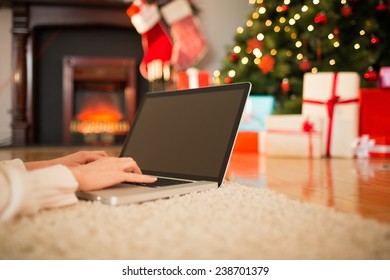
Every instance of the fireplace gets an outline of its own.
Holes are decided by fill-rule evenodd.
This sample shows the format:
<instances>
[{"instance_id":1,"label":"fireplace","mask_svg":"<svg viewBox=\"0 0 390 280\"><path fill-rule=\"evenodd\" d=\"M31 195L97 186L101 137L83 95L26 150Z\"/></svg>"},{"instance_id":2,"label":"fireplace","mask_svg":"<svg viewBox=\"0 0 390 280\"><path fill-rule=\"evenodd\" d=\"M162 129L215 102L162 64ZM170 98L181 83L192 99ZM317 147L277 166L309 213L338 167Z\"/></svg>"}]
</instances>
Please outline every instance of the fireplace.
<instances>
[{"instance_id":1,"label":"fireplace","mask_svg":"<svg viewBox=\"0 0 390 280\"><path fill-rule=\"evenodd\" d=\"M83 115L77 116L76 110L80 110L83 99L91 100L91 95L86 98L85 94L95 95L95 99L107 94L102 100L108 100L112 109L119 106L117 120L115 138L120 138L128 127L140 96L148 90L148 83L138 73L138 65L144 55L140 36L133 27L125 12L129 4L125 1L109 0L82 0L76 1L54 0L15 0L11 2L13 11L13 34L14 38L13 53L14 82L13 93L12 118L13 144L18 146L31 145L58 145L89 144L84 138L81 127L92 128L93 120L86 121L82 126L78 124ZM133 70L122 70L134 76L116 80L81 80L77 68L74 72L76 79L71 83L76 91L71 94L65 93L66 87L63 73L67 72L64 62L71 57L108 60L126 60ZM96 126L103 130L108 130L114 126L106 122ZM107 140L114 135L99 135ZM76 98L67 100L70 95ZM91 139L98 135L91 135ZM108 71L113 74L112 68Z\"/></svg>"}]
</instances>

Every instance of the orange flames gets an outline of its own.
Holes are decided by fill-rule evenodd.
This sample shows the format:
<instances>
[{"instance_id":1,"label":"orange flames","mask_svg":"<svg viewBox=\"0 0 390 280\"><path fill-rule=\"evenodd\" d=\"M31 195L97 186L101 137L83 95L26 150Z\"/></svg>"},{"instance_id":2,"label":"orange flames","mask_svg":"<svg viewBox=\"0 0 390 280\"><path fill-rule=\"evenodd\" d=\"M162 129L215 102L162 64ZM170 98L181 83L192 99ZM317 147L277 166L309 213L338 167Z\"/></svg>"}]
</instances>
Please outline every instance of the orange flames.
<instances>
[{"instance_id":1,"label":"orange flames","mask_svg":"<svg viewBox=\"0 0 390 280\"><path fill-rule=\"evenodd\" d=\"M112 122L116 122L120 121L123 117L121 113L113 108L102 104L100 106L96 107L92 107L86 108L81 112L77 115L76 119L82 121L91 121Z\"/></svg>"},{"instance_id":2,"label":"orange flames","mask_svg":"<svg viewBox=\"0 0 390 280\"><path fill-rule=\"evenodd\" d=\"M99 104L99 106L93 107L89 107L85 108L76 116L76 120L72 121L70 129L72 133L73 132L85 134L91 133L96 134L102 133L121 134L127 133L129 129L129 125L127 121L122 120L123 116L121 112L110 106L107 106L103 104Z\"/></svg>"}]
</instances>

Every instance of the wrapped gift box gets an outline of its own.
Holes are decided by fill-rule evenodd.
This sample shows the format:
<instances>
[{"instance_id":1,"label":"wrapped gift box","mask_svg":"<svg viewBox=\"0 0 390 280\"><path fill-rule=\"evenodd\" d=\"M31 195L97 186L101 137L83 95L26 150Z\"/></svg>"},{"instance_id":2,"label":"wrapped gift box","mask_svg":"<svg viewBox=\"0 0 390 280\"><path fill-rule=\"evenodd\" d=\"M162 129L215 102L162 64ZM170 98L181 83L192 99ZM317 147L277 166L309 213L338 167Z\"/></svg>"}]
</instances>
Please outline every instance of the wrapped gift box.
<instances>
[{"instance_id":1,"label":"wrapped gift box","mask_svg":"<svg viewBox=\"0 0 390 280\"><path fill-rule=\"evenodd\" d=\"M270 115L271 115L274 109L275 103L275 98L272 96L257 96L251 95L248 99L245 106L242 118L240 123L239 130L242 131L265 131L265 118Z\"/></svg>"},{"instance_id":2,"label":"wrapped gift box","mask_svg":"<svg viewBox=\"0 0 390 280\"><path fill-rule=\"evenodd\" d=\"M176 89L187 89L192 88L205 87L210 85L210 77L209 72L205 71L201 71L197 69L193 68L190 68L185 71L178 72L176 75Z\"/></svg>"},{"instance_id":3,"label":"wrapped gift box","mask_svg":"<svg viewBox=\"0 0 390 280\"><path fill-rule=\"evenodd\" d=\"M382 137L386 136L390 138L390 89L369 88L365 89L360 89L360 126L359 131L360 135L368 134L371 138L380 136Z\"/></svg>"},{"instance_id":4,"label":"wrapped gift box","mask_svg":"<svg viewBox=\"0 0 390 280\"><path fill-rule=\"evenodd\" d=\"M233 152L238 153L251 153L260 154L263 150L262 144L264 141L261 140L265 137L261 135L263 134L263 132L255 131L239 131L237 135L236 141L234 147Z\"/></svg>"},{"instance_id":5,"label":"wrapped gift box","mask_svg":"<svg viewBox=\"0 0 390 280\"><path fill-rule=\"evenodd\" d=\"M265 153L268 156L302 157L311 158L318 158L322 156L322 141L323 137L322 118L316 117L309 117L301 115L274 115L266 118Z\"/></svg>"},{"instance_id":6,"label":"wrapped gift box","mask_svg":"<svg viewBox=\"0 0 390 280\"><path fill-rule=\"evenodd\" d=\"M375 141L373 146L369 148L369 155L372 157L377 157L390 158L390 136L377 136L375 137L369 138Z\"/></svg>"},{"instance_id":7,"label":"wrapped gift box","mask_svg":"<svg viewBox=\"0 0 390 280\"><path fill-rule=\"evenodd\" d=\"M303 97L302 114L306 116L323 118L324 122L324 139L323 143L322 154L326 156L351 158L354 157L354 151L352 145L359 133L359 94L360 78L358 74L354 72L322 72L320 73L305 73L303 85Z\"/></svg>"},{"instance_id":8,"label":"wrapped gift box","mask_svg":"<svg viewBox=\"0 0 390 280\"><path fill-rule=\"evenodd\" d=\"M264 137L262 135L265 130L265 118L270 115L271 115L274 109L275 100L273 96L249 96L249 97L245 106L242 118L240 123L239 130L234 148L234 152L251 153L261 153L263 150Z\"/></svg>"},{"instance_id":9,"label":"wrapped gift box","mask_svg":"<svg viewBox=\"0 0 390 280\"><path fill-rule=\"evenodd\" d=\"M390 67L383 67L380 69L379 76L378 84L380 88L389 88L390 90Z\"/></svg>"}]
</instances>

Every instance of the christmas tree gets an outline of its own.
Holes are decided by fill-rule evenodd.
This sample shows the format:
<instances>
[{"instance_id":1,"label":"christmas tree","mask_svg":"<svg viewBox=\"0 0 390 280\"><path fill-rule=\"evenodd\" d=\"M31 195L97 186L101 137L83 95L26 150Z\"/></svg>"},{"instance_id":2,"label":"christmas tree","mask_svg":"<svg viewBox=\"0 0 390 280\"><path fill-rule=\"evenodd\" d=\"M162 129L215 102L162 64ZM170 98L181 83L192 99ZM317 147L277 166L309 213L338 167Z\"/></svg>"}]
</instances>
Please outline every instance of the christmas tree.
<instances>
[{"instance_id":1,"label":"christmas tree","mask_svg":"<svg viewBox=\"0 0 390 280\"><path fill-rule=\"evenodd\" d=\"M390 22L389 1L377 0L286 0L282 1L268 0L249 0L249 4L253 5L254 11L248 17L245 27L238 27L233 46L228 46L227 54L219 71L215 71L214 78L218 83L227 83L249 81L253 84L252 94L271 95L275 96L277 105L275 113L301 113L303 76L305 72L342 71L351 71L358 72L361 76L361 87L374 87L376 83L380 67L390 65Z\"/></svg>"}]
</instances>

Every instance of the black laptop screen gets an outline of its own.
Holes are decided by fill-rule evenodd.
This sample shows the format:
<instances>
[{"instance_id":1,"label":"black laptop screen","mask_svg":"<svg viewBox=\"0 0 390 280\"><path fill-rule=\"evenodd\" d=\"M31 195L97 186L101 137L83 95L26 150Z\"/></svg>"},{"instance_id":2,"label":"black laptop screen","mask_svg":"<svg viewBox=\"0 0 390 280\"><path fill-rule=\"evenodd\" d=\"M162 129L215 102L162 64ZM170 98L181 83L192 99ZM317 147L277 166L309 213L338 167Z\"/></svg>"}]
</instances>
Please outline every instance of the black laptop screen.
<instances>
[{"instance_id":1,"label":"black laptop screen","mask_svg":"<svg viewBox=\"0 0 390 280\"><path fill-rule=\"evenodd\" d=\"M221 182L225 173L242 113L247 97L250 86L249 82L235 85L219 86L198 89L156 93L147 95L140 104L136 117L120 156L129 156L134 158L144 173L162 176L169 176L200 180L205 179Z\"/></svg>"}]
</instances>

